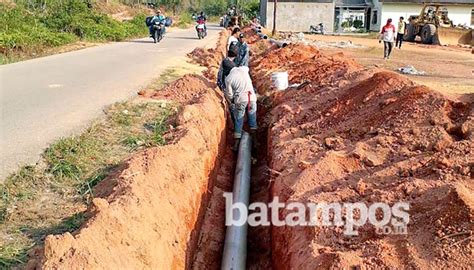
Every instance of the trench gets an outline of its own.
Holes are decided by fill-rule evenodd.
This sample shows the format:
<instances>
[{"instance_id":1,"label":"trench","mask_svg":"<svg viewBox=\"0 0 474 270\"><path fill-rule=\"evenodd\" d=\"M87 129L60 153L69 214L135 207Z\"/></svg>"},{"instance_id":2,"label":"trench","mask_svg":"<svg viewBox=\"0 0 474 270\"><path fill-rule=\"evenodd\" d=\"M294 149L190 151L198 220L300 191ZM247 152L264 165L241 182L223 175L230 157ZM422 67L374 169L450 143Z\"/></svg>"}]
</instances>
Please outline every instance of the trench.
<instances>
[{"instance_id":1,"label":"trench","mask_svg":"<svg viewBox=\"0 0 474 270\"><path fill-rule=\"evenodd\" d=\"M225 221L225 201L223 195L224 192L232 192L237 155L230 149L230 143L228 143L216 174L215 178L209 180L213 185L206 206L200 215L202 220L199 232L196 248L193 252L193 259L188 268L189 269L221 269L223 251L224 247L226 230ZM259 127L257 131L257 145L252 148L252 161L250 195L250 203L257 202L267 203L270 201L271 177L268 170L267 147L267 132L268 126L264 124L266 114L269 109L267 105L259 98L258 105L258 113L257 118L259 122ZM256 227L248 226L246 269L272 269L271 256L271 226L260 226ZM231 130L227 128L226 142L233 142ZM229 119L227 125L232 124Z\"/></svg>"}]
</instances>

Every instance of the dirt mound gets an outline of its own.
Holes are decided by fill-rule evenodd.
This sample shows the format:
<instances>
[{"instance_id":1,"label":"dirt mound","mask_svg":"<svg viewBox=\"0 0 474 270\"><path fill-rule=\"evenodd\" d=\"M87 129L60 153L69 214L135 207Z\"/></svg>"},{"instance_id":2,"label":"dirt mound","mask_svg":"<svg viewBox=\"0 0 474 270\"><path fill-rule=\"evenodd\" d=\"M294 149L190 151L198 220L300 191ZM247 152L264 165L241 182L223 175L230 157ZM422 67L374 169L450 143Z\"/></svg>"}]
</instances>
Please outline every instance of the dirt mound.
<instances>
[{"instance_id":1,"label":"dirt mound","mask_svg":"<svg viewBox=\"0 0 474 270\"><path fill-rule=\"evenodd\" d=\"M193 62L208 68L204 72L204 76L210 80L215 81L220 64L222 60L226 54L226 49L227 39L230 34L230 32L226 30L220 32L217 44L216 43L216 48L211 48L207 49L199 48L194 49L188 56Z\"/></svg>"},{"instance_id":2,"label":"dirt mound","mask_svg":"<svg viewBox=\"0 0 474 270\"><path fill-rule=\"evenodd\" d=\"M225 146L225 120L220 98L214 91L210 90L201 96L197 104L185 106L178 119L178 129L185 130L185 135L174 144L149 149L134 156L126 162L125 168L117 178L106 180L117 183L112 193L104 198L95 198L89 212L90 218L77 233L52 236L47 236L41 259L29 265L37 264L46 269L110 269L163 268L169 269L182 268L190 264L197 241L197 231L201 206L205 204L208 190L212 188L214 169L219 167L220 157Z\"/></svg>"},{"instance_id":3,"label":"dirt mound","mask_svg":"<svg viewBox=\"0 0 474 270\"><path fill-rule=\"evenodd\" d=\"M289 80L290 84L301 84L307 82L311 82L320 86L322 85L331 86L335 85L341 87L343 82L353 73L362 69L362 66L352 61L345 58L344 55L339 54L330 56L323 55L319 50L314 47L298 44L290 44L288 47L280 48L270 47L259 56L255 57L251 63L251 67L257 67L251 71L254 78L263 78L255 81L256 86L261 95L272 89L271 82L271 73L277 71L287 71L289 75Z\"/></svg>"},{"instance_id":4,"label":"dirt mound","mask_svg":"<svg viewBox=\"0 0 474 270\"><path fill-rule=\"evenodd\" d=\"M279 49L270 48L252 61L252 74L260 93L270 94L272 108L267 116L270 167L278 173L272 176L272 194L287 202L362 202L369 204L375 202L392 203L402 201L410 203L410 221L407 235L385 235L377 233L373 225L365 225L359 228L359 237L344 236L342 227L272 227L272 252L273 264L277 269L348 268L468 268L472 258L473 205L474 135L474 104L451 101L423 86L416 85L405 77L391 72L364 69L358 64L342 55L323 55L315 48L298 44ZM289 73L290 84L305 82L300 88L270 93L270 71L285 70ZM280 212L280 220L292 212L286 210Z\"/></svg>"},{"instance_id":5,"label":"dirt mound","mask_svg":"<svg viewBox=\"0 0 474 270\"><path fill-rule=\"evenodd\" d=\"M192 74L188 74L171 83L167 86L157 91L148 91L139 92L140 95L144 97L163 100L167 100L180 103L181 104L191 104L197 102L201 96L209 91L209 89L213 89L217 86L212 83L204 77L198 75Z\"/></svg>"}]
</instances>

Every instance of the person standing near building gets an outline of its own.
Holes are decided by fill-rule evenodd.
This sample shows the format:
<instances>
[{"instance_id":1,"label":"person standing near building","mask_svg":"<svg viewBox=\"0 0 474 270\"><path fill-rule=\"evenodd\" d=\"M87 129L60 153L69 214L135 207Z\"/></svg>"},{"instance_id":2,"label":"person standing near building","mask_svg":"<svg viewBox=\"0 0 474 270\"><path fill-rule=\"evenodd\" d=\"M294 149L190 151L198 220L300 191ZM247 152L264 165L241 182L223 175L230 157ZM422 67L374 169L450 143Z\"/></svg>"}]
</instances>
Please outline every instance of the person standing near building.
<instances>
[{"instance_id":1,"label":"person standing near building","mask_svg":"<svg viewBox=\"0 0 474 270\"><path fill-rule=\"evenodd\" d=\"M396 42L395 47L397 47L400 49L401 49L403 38L405 34L406 30L406 24L404 20L404 17L400 17L399 19L397 33Z\"/></svg>"},{"instance_id":2,"label":"person standing near building","mask_svg":"<svg viewBox=\"0 0 474 270\"><path fill-rule=\"evenodd\" d=\"M392 23L392 19L390 17L387 21L386 25L383 26L380 35L379 44L382 40L384 43L384 59L389 59L393 47L394 39L394 38L396 31L395 27Z\"/></svg>"},{"instance_id":3,"label":"person standing near building","mask_svg":"<svg viewBox=\"0 0 474 270\"><path fill-rule=\"evenodd\" d=\"M236 152L239 146L243 128L245 115L247 114L247 118L251 136L255 144L256 140L257 120L256 118L257 108L257 99L253 85L249 73L249 69L247 66L233 67L225 80L226 86L224 93L226 100L230 104L230 108L233 112L234 120L234 141L233 150Z\"/></svg>"},{"instance_id":4,"label":"person standing near building","mask_svg":"<svg viewBox=\"0 0 474 270\"><path fill-rule=\"evenodd\" d=\"M250 50L248 45L245 40L245 37L243 33L240 33L238 41L238 53L234 61L235 61L236 66L240 67L241 66L249 66L249 58Z\"/></svg>"}]
</instances>

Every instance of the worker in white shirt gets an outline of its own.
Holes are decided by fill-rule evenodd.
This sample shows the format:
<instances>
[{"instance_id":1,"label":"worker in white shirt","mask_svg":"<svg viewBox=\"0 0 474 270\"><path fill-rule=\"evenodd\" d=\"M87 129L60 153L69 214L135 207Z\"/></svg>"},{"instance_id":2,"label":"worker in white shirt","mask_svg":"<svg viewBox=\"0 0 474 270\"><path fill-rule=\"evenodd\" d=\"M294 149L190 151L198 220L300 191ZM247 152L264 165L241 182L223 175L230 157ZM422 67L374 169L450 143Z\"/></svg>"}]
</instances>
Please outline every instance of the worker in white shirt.
<instances>
[{"instance_id":1,"label":"worker in white shirt","mask_svg":"<svg viewBox=\"0 0 474 270\"><path fill-rule=\"evenodd\" d=\"M256 139L257 121L256 117L257 109L257 99L253 85L249 73L249 69L247 66L233 67L225 80L226 86L224 93L232 111L234 116L234 141L233 150L237 151L242 134L245 114L247 114L247 118L251 136L254 143L252 144L256 145Z\"/></svg>"}]
</instances>

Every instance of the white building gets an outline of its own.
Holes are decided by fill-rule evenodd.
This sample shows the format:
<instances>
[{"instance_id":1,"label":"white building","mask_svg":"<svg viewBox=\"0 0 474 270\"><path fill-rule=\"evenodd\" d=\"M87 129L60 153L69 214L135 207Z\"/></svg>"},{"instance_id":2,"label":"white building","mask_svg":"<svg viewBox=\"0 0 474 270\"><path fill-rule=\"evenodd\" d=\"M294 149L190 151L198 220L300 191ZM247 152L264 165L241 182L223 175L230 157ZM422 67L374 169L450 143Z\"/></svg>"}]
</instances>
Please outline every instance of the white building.
<instances>
[{"instance_id":1,"label":"white building","mask_svg":"<svg viewBox=\"0 0 474 270\"><path fill-rule=\"evenodd\" d=\"M362 29L373 31L379 31L389 17L393 19L395 25L399 17L404 17L406 22L410 15L419 15L423 7L424 3L430 3L443 4L448 12L448 16L453 22L455 26L459 24L474 27L474 0L278 0L277 11L277 29L281 31L309 31L310 25L316 25L322 22L328 32L340 32L344 21L362 21ZM260 11L261 21L264 26L271 28L273 23L273 9L275 0L260 0Z\"/></svg>"}]
</instances>

